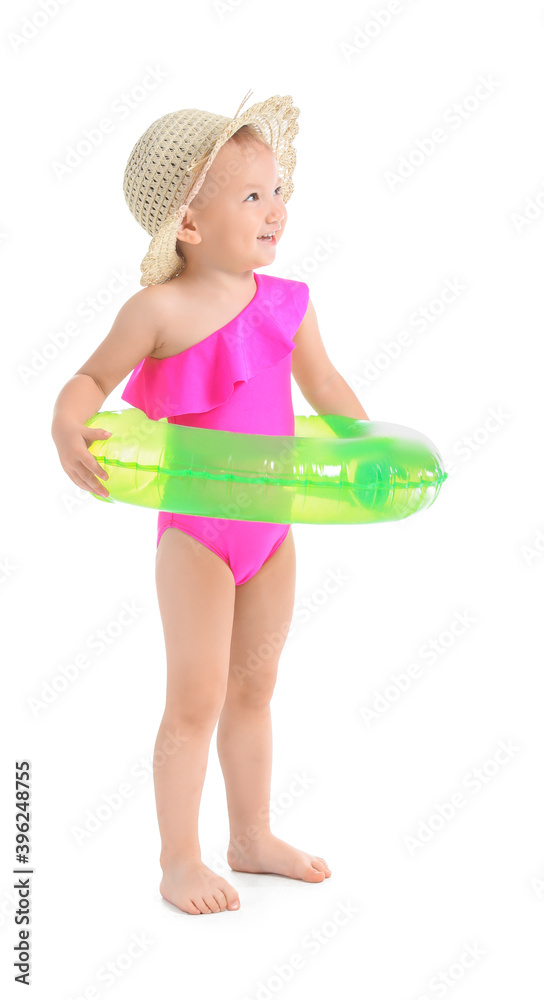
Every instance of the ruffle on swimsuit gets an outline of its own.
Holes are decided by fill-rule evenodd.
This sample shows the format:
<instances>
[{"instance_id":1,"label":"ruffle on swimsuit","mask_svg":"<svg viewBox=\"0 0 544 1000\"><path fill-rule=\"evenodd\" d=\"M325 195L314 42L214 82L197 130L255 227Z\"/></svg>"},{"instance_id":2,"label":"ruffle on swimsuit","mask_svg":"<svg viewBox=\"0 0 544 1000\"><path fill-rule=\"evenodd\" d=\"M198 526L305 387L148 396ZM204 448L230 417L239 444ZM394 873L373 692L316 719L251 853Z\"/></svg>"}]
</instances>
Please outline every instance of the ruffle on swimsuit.
<instances>
[{"instance_id":1,"label":"ruffle on swimsuit","mask_svg":"<svg viewBox=\"0 0 544 1000\"><path fill-rule=\"evenodd\" d=\"M293 339L305 315L309 299L309 286L304 282L253 272L257 287L253 298L241 312L224 326L183 351L168 358L158 359L147 356L134 369L121 396L123 400L144 411L149 418L154 419L206 412L224 404L233 394L236 383L247 382L261 371L275 365L290 354L296 346Z\"/></svg>"}]
</instances>

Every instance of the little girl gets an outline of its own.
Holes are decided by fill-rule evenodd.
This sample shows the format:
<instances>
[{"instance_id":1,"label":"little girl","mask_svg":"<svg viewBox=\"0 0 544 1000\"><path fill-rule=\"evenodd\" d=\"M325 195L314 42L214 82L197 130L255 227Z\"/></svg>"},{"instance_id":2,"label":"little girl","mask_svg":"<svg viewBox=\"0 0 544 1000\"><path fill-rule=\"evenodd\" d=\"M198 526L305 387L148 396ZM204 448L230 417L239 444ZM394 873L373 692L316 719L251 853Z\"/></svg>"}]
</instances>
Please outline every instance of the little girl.
<instances>
[{"instance_id":1,"label":"little girl","mask_svg":"<svg viewBox=\"0 0 544 1000\"><path fill-rule=\"evenodd\" d=\"M166 416L172 423L245 433L294 435L294 414L291 396L291 373L315 412L369 419L355 395L333 365L324 349L307 283L255 272L275 261L275 248L285 229L296 154L291 142L299 130L291 97L273 97L238 115L251 90L232 119L192 109L168 114L154 122L135 144L125 169L124 194L132 214L153 238L141 266L143 287L122 306L108 335L60 392L53 412L52 433L63 469L79 487L107 497L106 474L87 447L108 432L83 426L131 371L122 398L156 420ZM272 650L265 635L288 635L294 607L295 551L291 525L184 515L161 510L158 515L156 583L167 658L166 703L155 746L154 781L161 842L161 896L189 914L213 913L241 906L236 889L202 862L198 837L198 814L212 733L218 723L217 748L226 788L230 829L227 861L234 871L278 874L319 883L332 874L324 859L294 847L270 833L269 815L272 749L270 704L283 643Z\"/></svg>"}]
</instances>

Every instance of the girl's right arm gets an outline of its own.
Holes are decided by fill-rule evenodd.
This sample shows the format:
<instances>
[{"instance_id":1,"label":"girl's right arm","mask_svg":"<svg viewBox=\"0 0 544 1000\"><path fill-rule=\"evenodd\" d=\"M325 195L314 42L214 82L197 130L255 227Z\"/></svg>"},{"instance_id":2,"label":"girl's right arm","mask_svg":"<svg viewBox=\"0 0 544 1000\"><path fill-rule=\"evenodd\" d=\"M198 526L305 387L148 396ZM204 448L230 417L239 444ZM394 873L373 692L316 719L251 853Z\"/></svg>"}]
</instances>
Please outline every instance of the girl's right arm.
<instances>
[{"instance_id":1,"label":"girl's right arm","mask_svg":"<svg viewBox=\"0 0 544 1000\"><path fill-rule=\"evenodd\" d=\"M107 438L110 433L97 427L91 428L85 426L85 421L98 412L104 401L113 390L142 359L152 353L158 345L160 332L157 292L156 286L147 286L130 298L121 308L109 333L96 350L65 385L58 396L54 407L51 431L63 469L76 485L85 490L107 497L108 492L95 476L107 479L108 475L90 453L88 447L94 440Z\"/></svg>"}]
</instances>

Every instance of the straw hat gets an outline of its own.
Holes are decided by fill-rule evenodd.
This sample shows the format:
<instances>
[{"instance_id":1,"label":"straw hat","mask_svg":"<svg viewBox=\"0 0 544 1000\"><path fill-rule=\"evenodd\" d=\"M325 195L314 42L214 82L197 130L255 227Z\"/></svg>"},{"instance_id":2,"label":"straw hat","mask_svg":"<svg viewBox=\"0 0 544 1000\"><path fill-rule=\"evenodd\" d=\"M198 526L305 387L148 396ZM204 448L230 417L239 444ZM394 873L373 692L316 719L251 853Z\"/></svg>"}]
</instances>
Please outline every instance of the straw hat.
<instances>
[{"instance_id":1,"label":"straw hat","mask_svg":"<svg viewBox=\"0 0 544 1000\"><path fill-rule=\"evenodd\" d=\"M291 96L275 96L252 106L238 117L241 108L251 94L249 90L232 119L196 109L182 110L165 115L151 124L134 146L125 169L123 187L126 202L134 218L153 238L141 265L141 285L164 283L185 269L185 259L176 252L177 232L189 204L197 194L214 159L221 148L243 124L255 125L273 149L282 183L282 199L287 202L293 191L292 176L296 161L296 152L291 143L299 128L297 121L299 109L293 106Z\"/></svg>"}]
</instances>

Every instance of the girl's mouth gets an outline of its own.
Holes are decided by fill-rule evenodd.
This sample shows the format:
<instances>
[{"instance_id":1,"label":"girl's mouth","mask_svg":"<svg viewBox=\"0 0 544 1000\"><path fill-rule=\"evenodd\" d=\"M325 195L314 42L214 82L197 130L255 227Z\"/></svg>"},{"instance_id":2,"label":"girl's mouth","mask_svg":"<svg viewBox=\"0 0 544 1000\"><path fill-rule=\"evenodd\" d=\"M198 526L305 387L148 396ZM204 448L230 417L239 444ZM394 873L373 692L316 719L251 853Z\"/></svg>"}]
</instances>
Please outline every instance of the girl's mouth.
<instances>
[{"instance_id":1,"label":"girl's mouth","mask_svg":"<svg viewBox=\"0 0 544 1000\"><path fill-rule=\"evenodd\" d=\"M258 240L276 245L276 243L277 243L275 234L272 234L268 236L262 236L257 238Z\"/></svg>"}]
</instances>

